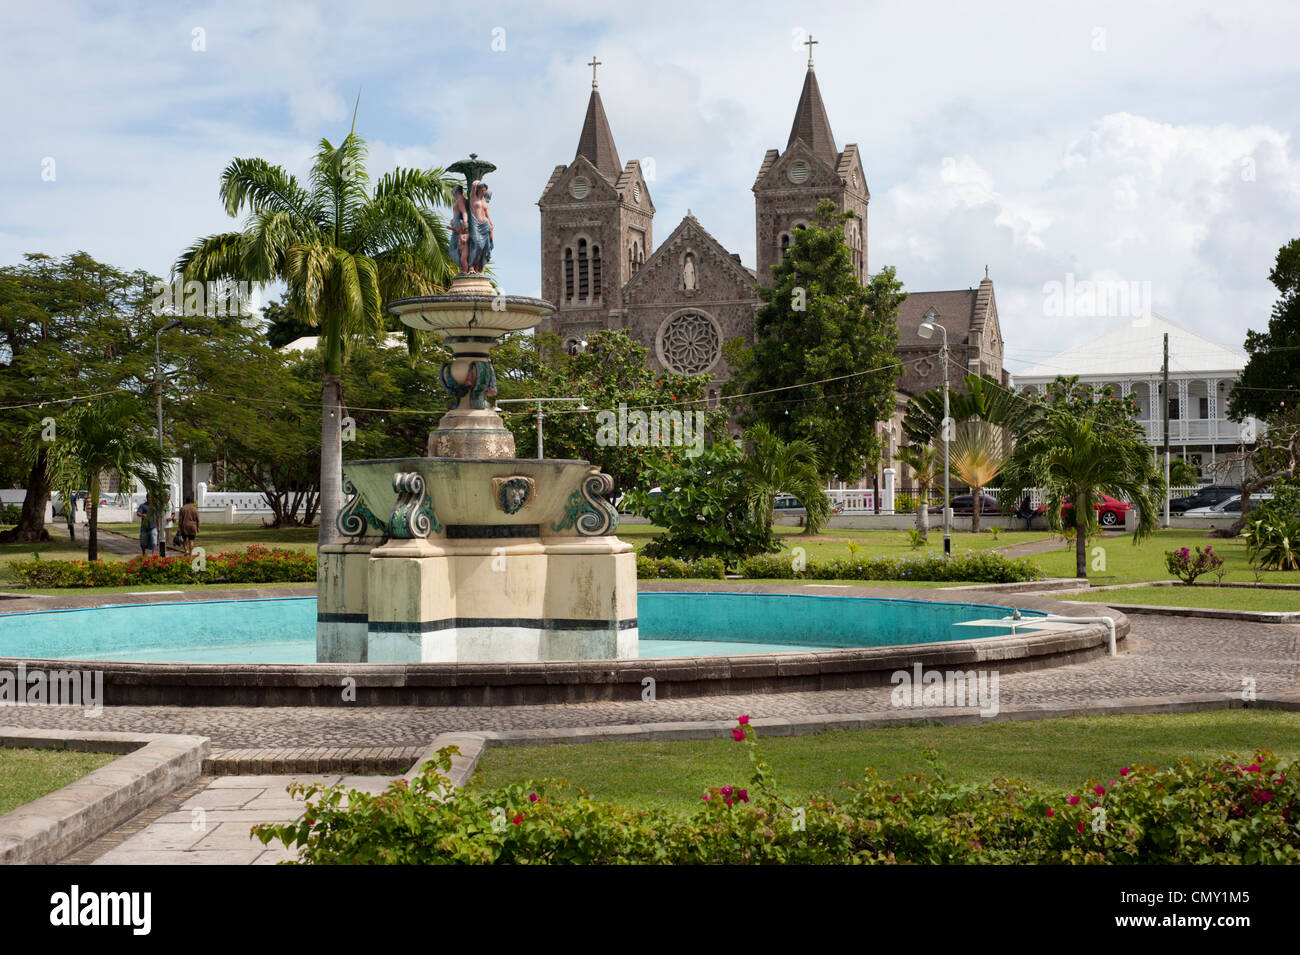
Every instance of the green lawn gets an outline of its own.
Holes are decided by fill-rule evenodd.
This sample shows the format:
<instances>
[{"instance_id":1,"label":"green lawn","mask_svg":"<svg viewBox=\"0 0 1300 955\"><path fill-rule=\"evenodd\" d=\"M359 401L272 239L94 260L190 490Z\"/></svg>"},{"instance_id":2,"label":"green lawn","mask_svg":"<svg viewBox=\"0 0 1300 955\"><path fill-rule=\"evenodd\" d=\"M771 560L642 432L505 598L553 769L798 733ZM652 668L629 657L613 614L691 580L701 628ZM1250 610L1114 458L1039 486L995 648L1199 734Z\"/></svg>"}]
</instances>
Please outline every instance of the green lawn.
<instances>
[{"instance_id":1,"label":"green lawn","mask_svg":"<svg viewBox=\"0 0 1300 955\"><path fill-rule=\"evenodd\" d=\"M1300 611L1300 591L1292 591L1217 587L1211 581L1198 583L1194 588L1181 585L1170 587L1143 587L1066 595L1060 595L1063 600L1090 602L1236 610L1291 612Z\"/></svg>"},{"instance_id":2,"label":"green lawn","mask_svg":"<svg viewBox=\"0 0 1300 955\"><path fill-rule=\"evenodd\" d=\"M52 749L13 749L0 747L0 814L8 813L16 808L59 789L118 758L116 755Z\"/></svg>"},{"instance_id":3,"label":"green lawn","mask_svg":"<svg viewBox=\"0 0 1300 955\"><path fill-rule=\"evenodd\" d=\"M1224 580L1232 582L1254 582L1254 574L1249 565L1244 539L1210 539L1206 534L1181 530L1165 530L1135 546L1130 535L1101 539L1089 545L1089 580L1095 586L1174 579L1165 566L1165 553L1185 546L1194 551L1197 546L1211 545L1216 553L1224 558L1227 571ZM1055 548L1050 551L1031 557L1051 577L1075 577L1075 554L1073 549ZM1300 583L1300 572L1263 572L1261 581L1271 583ZM1091 564L1095 547L1103 548L1105 570L1092 570ZM1214 577L1202 578L1212 583Z\"/></svg>"},{"instance_id":4,"label":"green lawn","mask_svg":"<svg viewBox=\"0 0 1300 955\"><path fill-rule=\"evenodd\" d=\"M887 556L897 557L928 552L943 552L942 528L931 527L928 545L915 549L910 546L907 530L846 529L830 528L817 535L805 535L802 528L781 525L774 528L785 551L802 546L810 557L821 559L845 558L850 555L849 544L857 546L857 555L866 557ZM1000 531L996 541L990 533L953 532L952 537L952 552L960 554L970 550L979 551L1031 542L1052 540L1054 535L1041 531ZM634 544L638 553L652 538L664 532L659 526L641 524L622 524L617 531L619 537Z\"/></svg>"},{"instance_id":5,"label":"green lawn","mask_svg":"<svg viewBox=\"0 0 1300 955\"><path fill-rule=\"evenodd\" d=\"M796 800L835 789L841 782L857 780L868 765L886 779L928 770L920 754L926 745L937 746L948 777L960 781L983 781L1002 776L1041 786L1076 791L1092 776L1107 782L1125 765L1144 762L1167 767L1182 757L1206 758L1234 751L1245 757L1261 746L1292 757L1300 756L1300 714L1255 709L1157 716L1109 716L993 723L975 726L935 726L828 732L807 736L759 738L783 796ZM750 774L744 748L728 739L653 743L637 742L498 747L488 749L477 767L484 787L492 788L530 779L563 778L590 791L594 798L640 807L694 808L706 787L727 784L745 786Z\"/></svg>"}]
</instances>

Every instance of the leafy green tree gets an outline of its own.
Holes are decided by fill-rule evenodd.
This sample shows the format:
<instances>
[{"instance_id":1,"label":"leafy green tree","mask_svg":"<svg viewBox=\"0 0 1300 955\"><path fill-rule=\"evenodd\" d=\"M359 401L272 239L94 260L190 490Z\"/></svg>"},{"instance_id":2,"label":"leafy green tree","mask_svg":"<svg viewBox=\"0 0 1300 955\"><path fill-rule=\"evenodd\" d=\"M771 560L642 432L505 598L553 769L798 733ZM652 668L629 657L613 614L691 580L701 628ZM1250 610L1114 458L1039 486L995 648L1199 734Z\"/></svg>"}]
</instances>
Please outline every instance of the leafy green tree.
<instances>
[{"instance_id":1,"label":"leafy green tree","mask_svg":"<svg viewBox=\"0 0 1300 955\"><path fill-rule=\"evenodd\" d=\"M942 455L930 444L912 444L899 447L896 453L897 459L911 469L919 492L916 520L916 525L922 539L928 539L929 521L929 492L941 482L943 471Z\"/></svg>"},{"instance_id":2,"label":"leafy green tree","mask_svg":"<svg viewBox=\"0 0 1300 955\"><path fill-rule=\"evenodd\" d=\"M1244 346L1249 358L1228 397L1228 416L1238 422L1249 416L1266 419L1295 405L1300 388L1300 237L1290 241L1279 250L1269 278L1278 291L1279 297L1273 308L1267 331L1248 330Z\"/></svg>"},{"instance_id":3,"label":"leafy green tree","mask_svg":"<svg viewBox=\"0 0 1300 955\"><path fill-rule=\"evenodd\" d=\"M708 377L655 372L648 367L648 350L623 330L604 330L593 335L582 352L569 356L555 336L540 336L531 358L523 347L524 336L512 336L492 351L501 398L577 397L588 410L579 411L576 404L555 403L544 406L543 443L547 456L587 459L612 476L618 492L639 486L647 466L703 449L703 445L651 444L663 429L652 426L651 413L682 418L679 432L668 429L670 442L686 430L686 412L691 413L690 437L725 432L726 411L708 409L707 395ZM506 421L516 440L516 454L521 457L535 457L537 445L535 405L503 405ZM646 444L635 442L635 415L647 417ZM621 440L624 430L633 434L628 441ZM630 427L619 428L619 414Z\"/></svg>"},{"instance_id":4,"label":"leafy green tree","mask_svg":"<svg viewBox=\"0 0 1300 955\"><path fill-rule=\"evenodd\" d=\"M261 314L265 325L265 339L272 348L281 348L301 338L317 335L319 330L316 326L301 320L295 314L286 292L276 301L269 301L262 306Z\"/></svg>"},{"instance_id":5,"label":"leafy green tree","mask_svg":"<svg viewBox=\"0 0 1300 955\"><path fill-rule=\"evenodd\" d=\"M647 461L643 485L627 493L625 507L649 520L667 531L647 544L643 551L646 556L691 559L714 556L731 561L780 549L770 527L756 515L741 464L745 454L730 441L718 441L694 458L679 456ZM650 494L657 484L658 493Z\"/></svg>"},{"instance_id":6,"label":"leafy green tree","mask_svg":"<svg viewBox=\"0 0 1300 955\"><path fill-rule=\"evenodd\" d=\"M1061 529L1063 507L1069 500L1076 528L1076 577L1087 578L1087 540L1098 528L1094 505L1103 494L1126 499L1138 508L1138 519L1133 538L1134 543L1155 532L1158 525L1158 508L1166 492L1163 476L1155 466L1151 448L1138 421L1136 403L1081 385L1076 377L1061 377L1047 387L1046 394L1032 399L1040 403L1043 414L1034 418L1019 435L1003 477L1003 500L1018 500L1032 487L1042 488L1050 528Z\"/></svg>"},{"instance_id":7,"label":"leafy green tree","mask_svg":"<svg viewBox=\"0 0 1300 955\"><path fill-rule=\"evenodd\" d=\"M784 260L773 268L773 285L756 288L763 303L755 318L753 346L746 357L743 348L730 352L745 361L726 390L729 395L749 395L739 419L744 426L765 423L781 440L810 440L820 449L822 476L857 480L866 462L878 461L881 449L876 425L893 413L896 383L903 367L896 360L898 306L906 297L892 267L885 267L863 287L854 273L850 250L844 241L843 224L852 214L836 212L833 202L825 201L818 206L816 221L808 228L796 230Z\"/></svg>"},{"instance_id":8,"label":"leafy green tree","mask_svg":"<svg viewBox=\"0 0 1300 955\"><path fill-rule=\"evenodd\" d=\"M949 412L954 424L975 418L1016 431L1025 428L1033 416L1039 413L1038 406L1027 402L1010 390L1004 387L992 376L967 374L962 381L964 390L951 390L949 396ZM940 437L944 403L942 387L923 392L908 401L904 415L903 428L910 440L916 443L928 443Z\"/></svg>"},{"instance_id":9,"label":"leafy green tree","mask_svg":"<svg viewBox=\"0 0 1300 955\"><path fill-rule=\"evenodd\" d=\"M743 436L748 449L739 465L748 504L753 518L769 528L773 524L775 499L780 492L791 494L802 504L806 512L805 534L817 534L830 518L831 505L819 473L819 456L816 447L804 440L785 442L772 433L765 425L759 424L747 430Z\"/></svg>"},{"instance_id":10,"label":"leafy green tree","mask_svg":"<svg viewBox=\"0 0 1300 955\"><path fill-rule=\"evenodd\" d=\"M320 453L320 539L323 544L338 537L335 522L342 505L341 475L344 359L349 342L379 333L389 325L383 306L396 298L442 291L456 272L447 249L445 224L435 208L448 205L453 179L439 170L400 168L381 177L372 190L365 166L367 147L353 129L337 147L322 139L306 188L284 169L258 158L233 160L222 174L220 196L230 217L248 211L243 230L200 238L180 256L174 269L187 280L284 281L294 318L320 330L324 356Z\"/></svg>"},{"instance_id":11,"label":"leafy green tree","mask_svg":"<svg viewBox=\"0 0 1300 955\"><path fill-rule=\"evenodd\" d=\"M1169 482L1171 487L1196 487L1199 483L1199 478L1196 469L1184 458L1171 459Z\"/></svg>"},{"instance_id":12,"label":"leafy green tree","mask_svg":"<svg viewBox=\"0 0 1300 955\"><path fill-rule=\"evenodd\" d=\"M136 479L147 488L153 501L164 501L167 466L154 435L149 434L141 424L148 417L136 397L119 395L98 398L73 405L56 423L56 436L46 451L51 485L59 490L64 501L69 501L73 491L87 487L88 560L98 560L98 504L101 487L101 473L116 474L120 487L131 487Z\"/></svg>"},{"instance_id":13,"label":"leafy green tree","mask_svg":"<svg viewBox=\"0 0 1300 955\"><path fill-rule=\"evenodd\" d=\"M28 253L21 264L0 268L0 409L0 482L27 490L18 525L0 534L0 541L35 541L49 538L43 521L51 490L48 471L49 422L68 409L71 398L119 390L145 395L152 386L152 331L161 321L150 314L154 277L142 271L127 272L99 262L83 251L60 257Z\"/></svg>"}]
</instances>

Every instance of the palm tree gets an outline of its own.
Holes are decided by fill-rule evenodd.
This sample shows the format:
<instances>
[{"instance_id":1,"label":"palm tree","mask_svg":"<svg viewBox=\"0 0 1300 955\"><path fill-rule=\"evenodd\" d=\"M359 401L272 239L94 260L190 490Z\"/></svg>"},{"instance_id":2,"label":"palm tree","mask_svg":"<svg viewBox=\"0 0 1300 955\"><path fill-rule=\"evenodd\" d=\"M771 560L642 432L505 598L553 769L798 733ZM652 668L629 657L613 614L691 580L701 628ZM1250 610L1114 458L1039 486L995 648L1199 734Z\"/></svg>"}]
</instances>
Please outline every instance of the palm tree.
<instances>
[{"instance_id":1,"label":"palm tree","mask_svg":"<svg viewBox=\"0 0 1300 955\"><path fill-rule=\"evenodd\" d=\"M929 521L929 492L939 483L943 472L941 454L930 444L913 444L898 448L896 456L899 461L906 465L912 470L918 491L919 491L916 524L922 539L928 539Z\"/></svg>"},{"instance_id":2,"label":"palm tree","mask_svg":"<svg viewBox=\"0 0 1300 955\"><path fill-rule=\"evenodd\" d=\"M1138 522L1134 534L1134 543L1155 532L1158 525L1157 505L1165 493L1164 479L1155 467L1146 437L1132 429L1105 426L1097 411L1068 413L1052 408L1035 429L1017 442L1004 479L1004 492L1016 501L1030 486L1043 488L1049 526L1058 531L1061 526L1062 507L1071 498L1076 526L1076 577L1087 578L1087 537L1097 529L1094 502L1103 494L1126 499L1138 508Z\"/></svg>"},{"instance_id":3,"label":"palm tree","mask_svg":"<svg viewBox=\"0 0 1300 955\"><path fill-rule=\"evenodd\" d=\"M831 507L819 473L820 456L815 446L806 440L782 441L766 425L758 424L744 432L744 439L751 447L739 465L746 488L746 499L751 517L763 527L770 527L773 521L775 499L779 493L787 493L798 499L807 512L805 534L816 534L830 517Z\"/></svg>"},{"instance_id":4,"label":"palm tree","mask_svg":"<svg viewBox=\"0 0 1300 955\"><path fill-rule=\"evenodd\" d=\"M955 424L953 438L950 442L950 472L970 488L972 493L972 532L979 533L983 488L1003 470L1009 458L1008 438L1003 428L978 418L972 418Z\"/></svg>"},{"instance_id":5,"label":"palm tree","mask_svg":"<svg viewBox=\"0 0 1300 955\"><path fill-rule=\"evenodd\" d=\"M284 281L294 317L321 330L324 362L322 405L319 542L326 543L337 537L335 522L342 505L341 425L344 412L341 377L349 341L382 332L386 324L384 302L405 296L435 293L444 290L456 273L447 248L445 224L433 207L449 205L453 178L439 169L399 168L381 177L371 193L365 165L366 144L355 132L355 113L352 130L337 148L322 138L306 188L281 167L257 158L233 160L222 174L220 194L230 217L248 208L243 230L200 238L179 257L174 270L188 280ZM408 342L415 348L415 337L408 332Z\"/></svg>"},{"instance_id":6,"label":"palm tree","mask_svg":"<svg viewBox=\"0 0 1300 955\"><path fill-rule=\"evenodd\" d=\"M117 475L119 487L128 487L137 479L144 485L154 501L164 501L168 466L155 438L139 425L146 412L133 397L123 396L75 406L57 424L55 440L48 445L47 460L52 486L58 488L64 501L68 503L74 490L84 487L90 491L87 501L88 533L88 560L98 560L97 524L101 474L107 472Z\"/></svg>"}]
</instances>

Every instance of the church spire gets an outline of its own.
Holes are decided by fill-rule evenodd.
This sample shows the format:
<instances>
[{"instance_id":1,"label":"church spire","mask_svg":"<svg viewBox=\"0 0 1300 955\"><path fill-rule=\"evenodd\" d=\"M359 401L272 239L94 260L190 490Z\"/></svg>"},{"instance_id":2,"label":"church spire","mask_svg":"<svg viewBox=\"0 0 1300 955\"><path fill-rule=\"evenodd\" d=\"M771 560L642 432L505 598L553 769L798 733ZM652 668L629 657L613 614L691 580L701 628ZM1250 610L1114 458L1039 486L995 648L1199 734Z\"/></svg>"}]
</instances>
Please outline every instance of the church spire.
<instances>
[{"instance_id":1,"label":"church spire","mask_svg":"<svg viewBox=\"0 0 1300 955\"><path fill-rule=\"evenodd\" d=\"M623 172L612 134L597 87L596 68L601 63L593 56L592 63L585 64L593 67L592 90L575 158L582 156L588 159L612 185Z\"/></svg>"},{"instance_id":2,"label":"church spire","mask_svg":"<svg viewBox=\"0 0 1300 955\"><path fill-rule=\"evenodd\" d=\"M812 45L821 42L813 40L811 34L805 43L809 48L809 59L807 72L792 126L787 148L797 139L802 139L816 155L833 168L837 165L839 155L817 82L812 59Z\"/></svg>"}]
</instances>

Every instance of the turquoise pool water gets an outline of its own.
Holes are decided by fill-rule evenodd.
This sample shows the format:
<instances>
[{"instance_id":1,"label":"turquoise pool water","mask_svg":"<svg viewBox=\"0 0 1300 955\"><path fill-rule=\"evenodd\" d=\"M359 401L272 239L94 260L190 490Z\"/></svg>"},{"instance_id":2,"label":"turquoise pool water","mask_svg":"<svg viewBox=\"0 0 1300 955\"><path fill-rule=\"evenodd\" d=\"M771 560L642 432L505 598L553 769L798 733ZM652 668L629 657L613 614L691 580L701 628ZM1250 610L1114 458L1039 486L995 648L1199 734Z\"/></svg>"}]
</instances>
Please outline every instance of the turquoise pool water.
<instances>
[{"instance_id":1,"label":"turquoise pool water","mask_svg":"<svg viewBox=\"0 0 1300 955\"><path fill-rule=\"evenodd\" d=\"M1004 634L1003 628L954 627L958 623L1006 616L1011 608L991 605L935 603L909 600L803 595L657 592L638 595L640 657L723 655L925 643ZM0 657L180 662L315 663L316 597L292 597L239 600L167 602L0 615ZM1024 616L1043 616L1036 611L1020 611Z\"/></svg>"}]
</instances>

